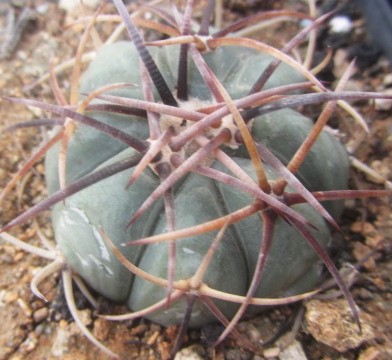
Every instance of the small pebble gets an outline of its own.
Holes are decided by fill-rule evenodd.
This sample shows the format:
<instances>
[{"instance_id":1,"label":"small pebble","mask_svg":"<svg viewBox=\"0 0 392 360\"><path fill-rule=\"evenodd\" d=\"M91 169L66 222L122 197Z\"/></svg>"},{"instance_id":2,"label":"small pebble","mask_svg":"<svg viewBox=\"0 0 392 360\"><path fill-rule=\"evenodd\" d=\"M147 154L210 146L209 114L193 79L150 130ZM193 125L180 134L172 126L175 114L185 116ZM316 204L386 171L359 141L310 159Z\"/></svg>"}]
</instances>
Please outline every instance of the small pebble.
<instances>
[{"instance_id":1,"label":"small pebble","mask_svg":"<svg viewBox=\"0 0 392 360\"><path fill-rule=\"evenodd\" d=\"M133 327L130 331L130 335L135 336L142 334L148 330L148 326L147 325L143 323L144 324L140 324L135 327Z\"/></svg>"},{"instance_id":2,"label":"small pebble","mask_svg":"<svg viewBox=\"0 0 392 360\"><path fill-rule=\"evenodd\" d=\"M59 7L64 10L68 12L72 12L75 11L81 7L81 3L80 0L60 0ZM99 0L84 0L83 2L83 6L86 6L93 9L97 7L99 3Z\"/></svg>"},{"instance_id":3,"label":"small pebble","mask_svg":"<svg viewBox=\"0 0 392 360\"><path fill-rule=\"evenodd\" d=\"M2 301L7 304L11 303L17 300L18 299L18 295L16 291L7 291L3 294L2 299Z\"/></svg>"},{"instance_id":4,"label":"small pebble","mask_svg":"<svg viewBox=\"0 0 392 360\"><path fill-rule=\"evenodd\" d=\"M350 32L353 28L353 24L350 18L346 16L335 16L335 17L331 19L329 23L330 29L331 32L337 34L342 34Z\"/></svg>"},{"instance_id":5,"label":"small pebble","mask_svg":"<svg viewBox=\"0 0 392 360\"><path fill-rule=\"evenodd\" d=\"M193 345L179 351L176 355L174 359L175 360L202 360L205 358L200 355L203 355L204 350L202 350L199 346L195 345Z\"/></svg>"},{"instance_id":6,"label":"small pebble","mask_svg":"<svg viewBox=\"0 0 392 360\"><path fill-rule=\"evenodd\" d=\"M37 13L41 15L45 15L48 12L49 8L49 4L47 3L42 4L35 7L37 8L35 9Z\"/></svg>"},{"instance_id":7,"label":"small pebble","mask_svg":"<svg viewBox=\"0 0 392 360\"><path fill-rule=\"evenodd\" d=\"M37 310L33 313L33 318L36 323L38 323L42 321L48 317L49 313L49 312L48 308L44 307Z\"/></svg>"},{"instance_id":8,"label":"small pebble","mask_svg":"<svg viewBox=\"0 0 392 360\"><path fill-rule=\"evenodd\" d=\"M347 57L348 59L348 53L346 49L337 49L335 53L333 59L333 74L336 78L340 78L344 73L344 72L347 68L348 64Z\"/></svg>"},{"instance_id":9,"label":"small pebble","mask_svg":"<svg viewBox=\"0 0 392 360\"><path fill-rule=\"evenodd\" d=\"M392 109L392 99L375 99L374 102L375 109L379 111L388 111ZM383 94L386 95L392 96L392 89L388 89L384 91Z\"/></svg>"},{"instance_id":10,"label":"small pebble","mask_svg":"<svg viewBox=\"0 0 392 360\"><path fill-rule=\"evenodd\" d=\"M108 323L105 319L101 318L99 318L94 321L93 335L100 341L104 341L107 340L108 337L110 332L110 327Z\"/></svg>"},{"instance_id":11,"label":"small pebble","mask_svg":"<svg viewBox=\"0 0 392 360\"><path fill-rule=\"evenodd\" d=\"M17 302L18 304L23 311L26 316L29 317L31 316L32 312L31 308L30 307L23 299L19 298L18 297Z\"/></svg>"},{"instance_id":12,"label":"small pebble","mask_svg":"<svg viewBox=\"0 0 392 360\"><path fill-rule=\"evenodd\" d=\"M303 349L301 343L296 340L294 340L288 347L281 352L279 356L279 360L307 360L307 358Z\"/></svg>"},{"instance_id":13,"label":"small pebble","mask_svg":"<svg viewBox=\"0 0 392 360\"><path fill-rule=\"evenodd\" d=\"M372 249L376 248L380 243L380 242L384 240L384 236L372 223L366 222L358 221L354 223L353 223L350 229L354 232L357 233L361 234L366 237L365 238L366 244L367 245Z\"/></svg>"},{"instance_id":14,"label":"small pebble","mask_svg":"<svg viewBox=\"0 0 392 360\"><path fill-rule=\"evenodd\" d=\"M17 253L14 257L14 262L18 262L24 258L25 257L25 253L21 251Z\"/></svg>"},{"instance_id":15,"label":"small pebble","mask_svg":"<svg viewBox=\"0 0 392 360\"><path fill-rule=\"evenodd\" d=\"M171 357L170 355L172 346L171 343L164 341L159 341L156 345L158 353L160 354L162 359L170 359Z\"/></svg>"},{"instance_id":16,"label":"small pebble","mask_svg":"<svg viewBox=\"0 0 392 360\"><path fill-rule=\"evenodd\" d=\"M32 336L29 335L27 339L22 343L20 350L26 353L28 353L32 351L36 348L38 341L33 332Z\"/></svg>"},{"instance_id":17,"label":"small pebble","mask_svg":"<svg viewBox=\"0 0 392 360\"><path fill-rule=\"evenodd\" d=\"M45 334L46 330L46 325L44 324L38 324L34 329L35 334L39 337L40 336L43 334Z\"/></svg>"},{"instance_id":18,"label":"small pebble","mask_svg":"<svg viewBox=\"0 0 392 360\"><path fill-rule=\"evenodd\" d=\"M357 261L362 261L362 259L366 257L371 251L371 250L368 246L363 244L360 242L354 242L354 244L353 253ZM368 270L372 270L376 269L376 263L373 257L371 257L363 264L367 271Z\"/></svg>"},{"instance_id":19,"label":"small pebble","mask_svg":"<svg viewBox=\"0 0 392 360\"><path fill-rule=\"evenodd\" d=\"M63 357L66 353L68 353L70 345L70 338L72 335L68 329L62 328L60 326L57 328L57 332L54 338L53 344L51 350L51 355L55 358L59 358Z\"/></svg>"},{"instance_id":20,"label":"small pebble","mask_svg":"<svg viewBox=\"0 0 392 360\"><path fill-rule=\"evenodd\" d=\"M155 343L158 338L160 334L160 332L158 331L156 331L148 338L147 343L147 344L151 346L152 345Z\"/></svg>"},{"instance_id":21,"label":"small pebble","mask_svg":"<svg viewBox=\"0 0 392 360\"><path fill-rule=\"evenodd\" d=\"M386 87L391 87L392 85L392 73L388 73L390 74L385 75L383 79L383 85Z\"/></svg>"},{"instance_id":22,"label":"small pebble","mask_svg":"<svg viewBox=\"0 0 392 360\"><path fill-rule=\"evenodd\" d=\"M251 360L252 356L251 354L240 348L232 348L234 349L229 349L225 354L225 360Z\"/></svg>"},{"instance_id":23,"label":"small pebble","mask_svg":"<svg viewBox=\"0 0 392 360\"><path fill-rule=\"evenodd\" d=\"M277 358L280 354L281 351L280 350L278 347L273 347L275 348L270 348L266 349L263 351L263 355L266 359L270 359Z\"/></svg>"},{"instance_id":24,"label":"small pebble","mask_svg":"<svg viewBox=\"0 0 392 360\"><path fill-rule=\"evenodd\" d=\"M382 278L378 277L372 279L372 283L379 289L382 291L385 291L387 288L387 286L385 282Z\"/></svg>"},{"instance_id":25,"label":"small pebble","mask_svg":"<svg viewBox=\"0 0 392 360\"><path fill-rule=\"evenodd\" d=\"M358 358L358 360L376 360L381 358L381 351L374 347L370 347L365 350L361 352Z\"/></svg>"},{"instance_id":26,"label":"small pebble","mask_svg":"<svg viewBox=\"0 0 392 360\"><path fill-rule=\"evenodd\" d=\"M356 295L360 298L364 300L369 300L373 298L373 296L372 292L368 290L363 288L360 288L356 290Z\"/></svg>"},{"instance_id":27,"label":"small pebble","mask_svg":"<svg viewBox=\"0 0 392 360\"><path fill-rule=\"evenodd\" d=\"M92 322L91 314L91 310L89 309L83 309L85 310L81 310L77 313L79 313L79 316L82 322L85 326L89 326Z\"/></svg>"}]
</instances>

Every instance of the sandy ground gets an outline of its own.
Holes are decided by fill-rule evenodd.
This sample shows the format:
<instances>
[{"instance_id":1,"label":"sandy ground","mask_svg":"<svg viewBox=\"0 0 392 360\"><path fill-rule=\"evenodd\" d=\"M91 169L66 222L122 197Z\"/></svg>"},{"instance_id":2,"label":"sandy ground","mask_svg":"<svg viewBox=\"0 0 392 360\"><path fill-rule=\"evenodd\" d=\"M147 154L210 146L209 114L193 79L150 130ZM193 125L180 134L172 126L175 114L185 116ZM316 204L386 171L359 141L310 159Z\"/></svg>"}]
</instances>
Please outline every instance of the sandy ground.
<instances>
[{"instance_id":1,"label":"sandy ground","mask_svg":"<svg viewBox=\"0 0 392 360\"><path fill-rule=\"evenodd\" d=\"M372 250L374 254L361 268L352 292L361 312L363 334L359 335L348 314L346 301L339 299L310 301L303 305L273 309L256 318L241 323L238 330L258 348L252 349L237 339L229 339L215 350L208 345L220 328L212 326L199 331L190 331L185 340L186 352L181 353L182 359L258 359L267 358L294 359L294 353L299 354L295 359L392 359L392 258L391 229L392 221L390 205L388 199L372 199L364 201L349 201L342 222L343 231L332 251L338 264L354 263ZM46 262L0 240L0 359L103 359L107 358L82 335L68 313L57 277L53 277L42 285L41 291L47 296L49 303L45 303L32 295L29 286L32 277ZM48 81L31 89L29 85L47 72L49 60L58 63L73 56L83 28L74 27L64 30L63 25L67 14L59 9L56 4L37 0L33 5L41 12L30 22L15 51L9 58L0 61L0 95L31 97L47 101L53 101ZM86 303L81 301L84 320L97 338L125 359L167 359L178 329L174 327L166 329L143 320L123 323L110 323L96 317ZM343 134L353 133L359 144L353 155L387 178L391 179L392 147L392 111L375 110L369 103L359 102L354 106L364 114L371 131L366 137L355 127L344 125L339 127ZM38 129L31 128L10 133L0 133L0 191L23 162L40 143L42 135ZM16 215L44 198L43 165L39 163L2 202L0 212L1 224L5 224ZM392 71L385 59L381 57L369 67L359 69L348 86L360 90L383 91L392 84ZM39 117L40 112L0 100L0 131L11 124ZM47 214L43 214L35 222L13 229L13 234L23 240L38 244L37 224L48 237L52 236ZM289 341L293 318L302 309L306 309L296 337L285 353L278 348ZM353 170L351 183L358 188L383 188L358 171ZM329 72L338 72L343 58L347 55L347 46L334 53L335 66ZM237 7L225 10L225 18L230 19L241 16L241 1ZM366 39L362 21L359 17L355 23L357 39ZM69 72L60 78L60 85L65 89L69 88ZM261 343L271 339L275 333L283 335L278 342L271 342L262 347ZM7 5L2 3L1 28L5 26ZM114 307L103 300L101 305L113 311L121 311L122 307ZM335 123L346 118L342 111L335 116ZM103 26L101 31L108 32L111 28Z\"/></svg>"}]
</instances>

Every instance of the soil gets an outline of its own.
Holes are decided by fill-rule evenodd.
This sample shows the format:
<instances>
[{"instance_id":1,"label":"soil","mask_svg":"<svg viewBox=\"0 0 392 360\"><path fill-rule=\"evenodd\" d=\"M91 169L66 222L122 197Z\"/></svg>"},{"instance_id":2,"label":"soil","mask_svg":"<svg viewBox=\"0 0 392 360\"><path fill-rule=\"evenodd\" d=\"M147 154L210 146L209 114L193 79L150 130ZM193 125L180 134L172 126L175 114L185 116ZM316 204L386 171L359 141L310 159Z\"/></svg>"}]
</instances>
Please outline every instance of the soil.
<instances>
[{"instance_id":1,"label":"soil","mask_svg":"<svg viewBox=\"0 0 392 360\"><path fill-rule=\"evenodd\" d=\"M345 301L337 297L334 290L323 295L323 299L312 299L303 304L266 310L261 316L239 323L238 330L247 340L230 338L217 348L210 347L221 328L217 325L208 326L199 331L189 331L177 359L365 359L392 359L392 218L389 198L376 198L361 201L357 200L348 201L342 221L342 233L336 237L332 252L337 265L355 264L370 252L372 254L360 267L351 291L362 315L362 335L353 323ZM59 277L53 276L39 287L50 302L44 302L31 294L29 285L33 275L47 264L45 260L0 240L0 359L104 359L108 358L83 336L67 311ZM50 61L56 64L74 55L84 26L65 27L66 23L80 15L62 11L54 1L36 0L27 4L36 10L15 49L8 57L0 61L0 95L5 96L26 97L54 102L48 81L32 86L36 80L47 73ZM332 34L327 27L320 32L316 57L322 58L327 44L333 48L332 64L321 75L324 80L333 82L352 57L357 57L357 71L348 84L348 88L367 91L392 91L392 67L369 40L360 12L347 1L320 2L320 10L327 11L329 2L344 6L339 13L347 15L353 20L353 31L343 34ZM110 323L98 317L85 301L80 301L83 319L96 337L124 359L167 359L179 328L175 327L164 328L143 319L131 322ZM355 102L354 106L365 118L369 127L368 134L351 122L343 111L338 111L332 120L332 125L339 128L342 139L347 145L352 156L366 164L385 179L391 179L392 157L392 114L390 105L384 103L384 110L367 102ZM41 117L42 112L0 100L0 190L3 189L20 166L39 145L45 133L32 127L7 133L3 131L7 126ZM27 208L45 198L44 168L41 161L1 202L0 219L2 226ZM227 1L223 20L227 22L253 12L262 5L266 8L306 8L304 3L287 0L275 1ZM47 214L43 214L34 222L12 229L12 233L20 239L39 246L38 228L49 238L53 236ZM390 185L382 180L353 168L351 182L352 188L369 189L380 189ZM5 29L9 3L0 3L0 28ZM101 299L101 311L120 312L125 309ZM290 38L295 30L292 26L280 27L280 42ZM66 91L69 87L70 70L59 77L60 87ZM101 33L109 33L113 27L99 24ZM16 15L20 15L25 4L16 9Z\"/></svg>"}]
</instances>

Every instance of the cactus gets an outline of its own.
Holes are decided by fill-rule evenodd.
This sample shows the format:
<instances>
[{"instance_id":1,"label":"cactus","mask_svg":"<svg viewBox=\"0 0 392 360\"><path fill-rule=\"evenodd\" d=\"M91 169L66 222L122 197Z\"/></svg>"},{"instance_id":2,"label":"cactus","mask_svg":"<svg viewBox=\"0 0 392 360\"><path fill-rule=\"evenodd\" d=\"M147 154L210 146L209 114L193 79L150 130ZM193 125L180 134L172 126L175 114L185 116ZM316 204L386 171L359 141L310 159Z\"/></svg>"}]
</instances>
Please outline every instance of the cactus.
<instances>
[{"instance_id":1,"label":"cactus","mask_svg":"<svg viewBox=\"0 0 392 360\"><path fill-rule=\"evenodd\" d=\"M323 19L314 22L280 52L256 40L226 36L225 31L210 30L204 21L196 34L190 30L191 0L170 26L176 37L146 45L122 2L115 0L115 4L133 41L121 41L103 46L81 78L79 91L84 97L78 102L74 99L71 107L52 105L28 99L8 99L49 111L61 117L60 126L54 127L45 160L48 198L1 228L3 238L10 240L7 229L26 221L41 211L52 208L52 222L60 255L45 254L55 262L33 280L32 289L40 296L37 286L48 273L61 268L68 286L73 273L79 274L90 287L110 300L126 303L133 312L127 318L142 316L161 324L199 327L218 320L227 327L217 342L223 340L250 307L253 314L264 305L285 304L307 298L316 292L321 279L322 262L327 267L350 304L354 317L358 321L355 305L348 289L327 253L332 240L332 228L338 228L344 198L379 196L389 191L347 191L349 159L344 146L323 128L338 100L378 98L378 94L342 91L349 70L335 92L329 91L302 65L286 54ZM328 102L316 123L295 110L299 105ZM229 32L258 19L256 15L228 28ZM85 327L81 325L89 338L109 354L115 355L96 341ZM72 313L78 318L69 289L67 297ZM210 17L208 7L203 18Z\"/></svg>"}]
</instances>

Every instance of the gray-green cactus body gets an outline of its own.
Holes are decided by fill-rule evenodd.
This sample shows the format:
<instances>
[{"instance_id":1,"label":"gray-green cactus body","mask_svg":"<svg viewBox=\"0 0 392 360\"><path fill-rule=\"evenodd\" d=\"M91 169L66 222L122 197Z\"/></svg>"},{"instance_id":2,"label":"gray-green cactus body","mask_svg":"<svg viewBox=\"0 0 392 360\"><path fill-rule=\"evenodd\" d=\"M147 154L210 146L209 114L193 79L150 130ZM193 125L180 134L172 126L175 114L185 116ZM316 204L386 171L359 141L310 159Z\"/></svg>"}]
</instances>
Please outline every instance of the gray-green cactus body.
<instances>
[{"instance_id":1,"label":"gray-green cactus body","mask_svg":"<svg viewBox=\"0 0 392 360\"><path fill-rule=\"evenodd\" d=\"M56 240L69 265L95 290L112 300L127 303L132 310L139 310L165 298L166 290L134 276L121 265L107 247L100 235L99 228L104 228L112 240L131 261L147 272L163 278L167 277L168 244L157 244L144 247L120 247L123 243L167 231L163 202L159 201L130 227L126 226L130 218L159 183L157 176L148 168L130 189L124 189L134 169L129 169L102 181L68 198L54 207L52 214ZM314 287L319 279L321 266L317 256L297 231L281 218L276 224L273 242L262 281L255 296L260 297L278 297L301 293ZM220 246L203 280L212 288L244 296L252 278L260 246L263 223L258 213L229 227ZM252 197L236 189L200 175L189 174L175 188L176 227L180 229L212 220L252 203ZM136 85L129 88L112 91L118 95L141 99L142 95L138 58L132 43L121 42L102 49L83 77L81 86L82 92L89 92L98 87L109 83L128 82ZM70 144L66 178L68 183L97 169L133 155L135 151L87 126L79 126ZM246 95L256 79L272 58L248 49L227 47L218 49L204 56L208 64L234 99ZM300 170L298 177L309 190L345 189L348 175L348 160L344 149L336 139L324 132ZM293 110L285 109L256 118L252 130L253 137L266 145L282 162L287 163L311 128L313 122ZM193 238L187 238L177 243L175 279L188 279L194 274L216 234L212 232ZM175 89L179 48L167 47L160 49L152 48L151 52L169 87ZM145 140L148 136L146 119L99 113L90 115ZM331 241L330 231L323 218L307 204L292 207L318 229L311 232L325 249ZM149 315L150 319L166 325L181 322L186 302L180 300L168 309ZM190 64L188 84L190 96L210 101L210 94L197 70ZM268 83L268 88L301 81L303 77L283 63ZM48 189L52 192L58 189L57 148L48 154L46 161ZM243 148L229 152L233 159L250 175L255 178L253 167ZM197 326L213 321L213 317L198 303L193 309L191 324ZM226 316L231 317L238 306L220 301L217 305ZM336 219L341 211L341 203L329 204L328 209ZM267 166L268 178L276 178L277 174ZM227 171L217 162L211 165L221 171Z\"/></svg>"}]
</instances>

